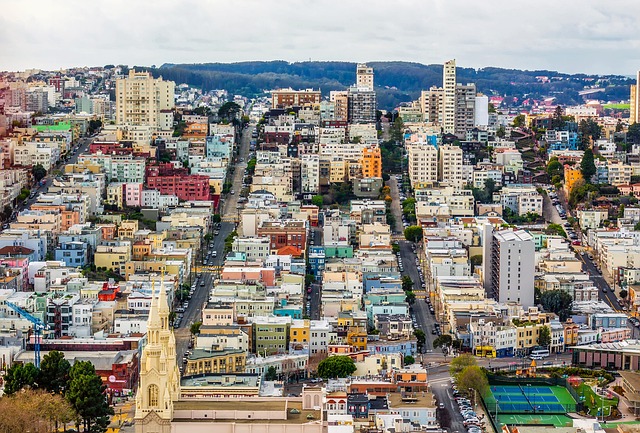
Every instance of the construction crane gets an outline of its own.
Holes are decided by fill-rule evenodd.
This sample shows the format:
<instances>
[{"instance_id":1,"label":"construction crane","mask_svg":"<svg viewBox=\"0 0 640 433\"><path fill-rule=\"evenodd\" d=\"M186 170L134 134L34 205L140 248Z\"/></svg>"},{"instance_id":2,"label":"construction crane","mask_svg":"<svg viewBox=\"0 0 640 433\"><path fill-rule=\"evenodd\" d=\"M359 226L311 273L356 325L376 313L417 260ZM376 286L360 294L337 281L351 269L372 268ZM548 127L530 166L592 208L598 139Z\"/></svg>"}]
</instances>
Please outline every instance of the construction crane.
<instances>
[{"instance_id":1,"label":"construction crane","mask_svg":"<svg viewBox=\"0 0 640 433\"><path fill-rule=\"evenodd\" d=\"M42 332L45 328L44 323L39 319L31 314L20 307L10 302L6 302L6 305L17 313L25 319L29 321L33 324L34 340L35 341L34 348L35 359L34 362L36 368L40 368L40 340Z\"/></svg>"}]
</instances>

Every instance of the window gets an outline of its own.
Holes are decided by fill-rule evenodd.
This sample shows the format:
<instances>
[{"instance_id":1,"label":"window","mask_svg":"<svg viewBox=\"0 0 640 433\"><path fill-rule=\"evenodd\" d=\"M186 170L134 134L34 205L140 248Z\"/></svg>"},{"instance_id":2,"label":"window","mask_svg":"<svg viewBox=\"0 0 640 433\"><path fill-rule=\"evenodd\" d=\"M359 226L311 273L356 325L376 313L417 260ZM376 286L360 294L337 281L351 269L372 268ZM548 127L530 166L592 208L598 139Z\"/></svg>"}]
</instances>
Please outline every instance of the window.
<instances>
[{"instance_id":1,"label":"window","mask_svg":"<svg viewBox=\"0 0 640 433\"><path fill-rule=\"evenodd\" d=\"M149 407L158 407L159 390L158 386L153 384L148 387L148 395Z\"/></svg>"}]
</instances>

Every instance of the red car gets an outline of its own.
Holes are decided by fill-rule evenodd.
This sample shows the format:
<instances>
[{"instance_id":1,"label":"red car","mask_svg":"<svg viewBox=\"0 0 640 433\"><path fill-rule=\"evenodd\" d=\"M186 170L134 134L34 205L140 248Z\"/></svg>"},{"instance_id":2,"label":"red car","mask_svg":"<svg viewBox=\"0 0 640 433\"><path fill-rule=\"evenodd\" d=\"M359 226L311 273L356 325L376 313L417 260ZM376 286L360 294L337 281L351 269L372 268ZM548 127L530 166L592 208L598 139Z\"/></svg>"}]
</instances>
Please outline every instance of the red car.
<instances>
[{"instance_id":1,"label":"red car","mask_svg":"<svg viewBox=\"0 0 640 433\"><path fill-rule=\"evenodd\" d=\"M572 245L576 245L577 246L581 245L581 242L578 240L574 240L573 242L572 240Z\"/></svg>"}]
</instances>

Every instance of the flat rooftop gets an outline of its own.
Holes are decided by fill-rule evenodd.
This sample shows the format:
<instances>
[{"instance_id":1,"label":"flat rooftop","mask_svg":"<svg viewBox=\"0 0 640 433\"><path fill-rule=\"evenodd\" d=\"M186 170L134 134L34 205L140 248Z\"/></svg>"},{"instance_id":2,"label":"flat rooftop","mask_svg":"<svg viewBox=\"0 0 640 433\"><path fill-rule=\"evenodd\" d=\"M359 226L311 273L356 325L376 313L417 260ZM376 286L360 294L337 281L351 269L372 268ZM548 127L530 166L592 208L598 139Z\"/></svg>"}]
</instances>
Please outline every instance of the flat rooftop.
<instances>
[{"instance_id":1,"label":"flat rooftop","mask_svg":"<svg viewBox=\"0 0 640 433\"><path fill-rule=\"evenodd\" d=\"M436 403L434 397L430 392L425 392L405 393L404 396L400 393L389 393L388 396L389 407L393 409L396 408L408 406L412 406L428 408L436 408Z\"/></svg>"}]
</instances>

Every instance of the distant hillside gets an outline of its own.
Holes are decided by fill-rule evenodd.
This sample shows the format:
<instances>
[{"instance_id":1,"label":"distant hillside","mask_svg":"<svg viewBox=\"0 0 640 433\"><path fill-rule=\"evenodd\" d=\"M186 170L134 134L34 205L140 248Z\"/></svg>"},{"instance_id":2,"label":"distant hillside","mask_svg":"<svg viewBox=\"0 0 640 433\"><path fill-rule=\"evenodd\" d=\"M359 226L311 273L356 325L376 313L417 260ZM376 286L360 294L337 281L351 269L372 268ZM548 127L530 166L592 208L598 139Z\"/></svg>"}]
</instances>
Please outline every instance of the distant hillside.
<instances>
[{"instance_id":1,"label":"distant hillside","mask_svg":"<svg viewBox=\"0 0 640 433\"><path fill-rule=\"evenodd\" d=\"M189 64L166 64L157 69L150 69L156 75L161 75L166 79L201 87L206 90L215 89L225 89L234 94L253 96L275 88L290 87L295 89L320 88L325 95L332 90L344 89L355 82L356 63L346 62L304 62L290 63L283 61L256 62ZM604 91L595 96L604 101L617 101L628 99L631 79L623 76L601 76L578 74L572 75L549 71L527 71L487 67L478 70L458 67L457 80L461 83L476 82L478 91L490 95L506 96L508 100L517 98L513 103L517 105L526 98L540 99L554 95L562 105L577 104L584 100L578 93L586 87L603 87ZM374 68L376 88L380 109L393 109L400 103L416 99L422 90L442 85L442 65L427 65L405 62L371 62L367 64ZM536 77L548 77L546 81Z\"/></svg>"}]
</instances>

